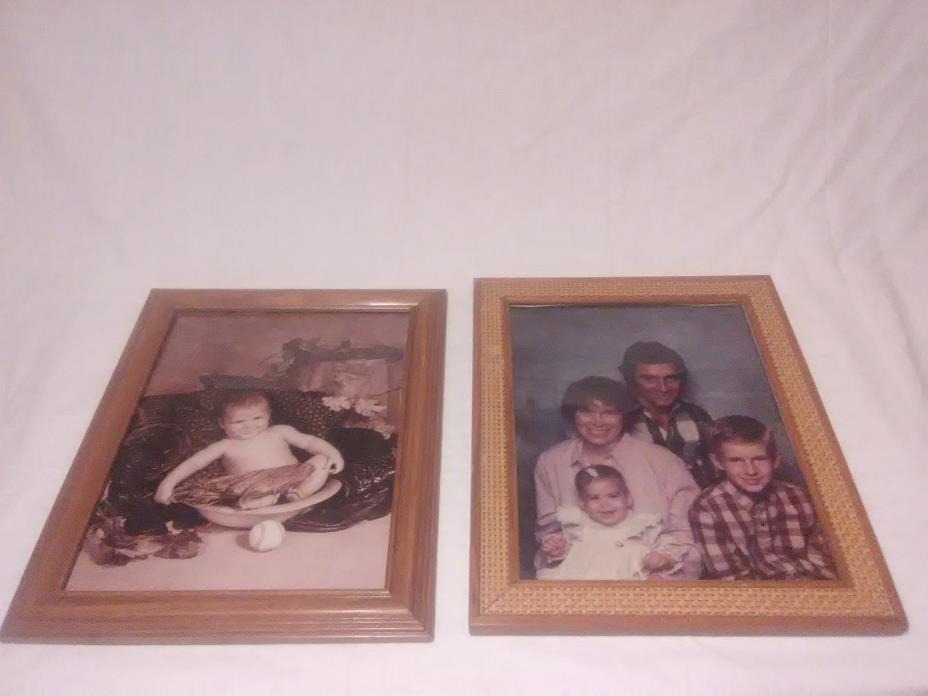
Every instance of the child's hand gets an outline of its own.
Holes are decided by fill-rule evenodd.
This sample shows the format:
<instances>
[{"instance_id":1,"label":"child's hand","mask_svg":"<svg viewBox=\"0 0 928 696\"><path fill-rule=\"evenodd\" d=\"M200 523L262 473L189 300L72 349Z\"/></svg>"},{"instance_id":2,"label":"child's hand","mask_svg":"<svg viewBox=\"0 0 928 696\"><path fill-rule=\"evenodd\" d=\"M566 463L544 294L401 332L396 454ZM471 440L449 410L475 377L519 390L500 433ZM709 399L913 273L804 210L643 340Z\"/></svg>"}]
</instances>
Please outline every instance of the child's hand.
<instances>
[{"instance_id":1,"label":"child's hand","mask_svg":"<svg viewBox=\"0 0 928 696\"><path fill-rule=\"evenodd\" d=\"M562 534L558 533L554 533L545 537L542 542L541 547L542 552L549 558L554 560L563 558L566 553L567 548L566 541Z\"/></svg>"},{"instance_id":2,"label":"child's hand","mask_svg":"<svg viewBox=\"0 0 928 696\"><path fill-rule=\"evenodd\" d=\"M650 574L667 570L674 565L673 559L663 553L655 552L649 552L642 560L642 568Z\"/></svg>"},{"instance_id":3,"label":"child's hand","mask_svg":"<svg viewBox=\"0 0 928 696\"><path fill-rule=\"evenodd\" d=\"M155 502L165 505L171 504L171 499L173 495L173 485L168 484L166 481L162 481L155 493L154 498Z\"/></svg>"},{"instance_id":4,"label":"child's hand","mask_svg":"<svg viewBox=\"0 0 928 696\"><path fill-rule=\"evenodd\" d=\"M306 461L312 462L317 469L324 471L327 475L339 473L344 469L345 465L344 461L340 453L336 452L333 454L316 454Z\"/></svg>"},{"instance_id":5,"label":"child's hand","mask_svg":"<svg viewBox=\"0 0 928 696\"><path fill-rule=\"evenodd\" d=\"M329 473L332 474L339 473L344 469L345 465L344 459L340 453L336 452L336 456L332 457L329 457Z\"/></svg>"}]
</instances>

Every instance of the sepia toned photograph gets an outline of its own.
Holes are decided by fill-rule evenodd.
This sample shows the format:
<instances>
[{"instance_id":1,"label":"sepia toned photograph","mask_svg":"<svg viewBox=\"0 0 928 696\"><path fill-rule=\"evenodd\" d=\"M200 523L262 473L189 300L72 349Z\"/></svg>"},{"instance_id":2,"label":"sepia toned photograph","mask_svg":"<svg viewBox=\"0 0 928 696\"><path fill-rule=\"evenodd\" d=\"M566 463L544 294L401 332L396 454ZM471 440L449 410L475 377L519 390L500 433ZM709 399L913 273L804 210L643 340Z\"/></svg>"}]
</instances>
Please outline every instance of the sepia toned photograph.
<instances>
[{"instance_id":1,"label":"sepia toned photograph","mask_svg":"<svg viewBox=\"0 0 928 696\"><path fill-rule=\"evenodd\" d=\"M138 642L429 641L433 632L438 483L446 296L441 290L152 290L40 535L0 633L5 641Z\"/></svg>"},{"instance_id":2,"label":"sepia toned photograph","mask_svg":"<svg viewBox=\"0 0 928 696\"><path fill-rule=\"evenodd\" d=\"M906 629L906 618L840 450L771 279L761 276L670 278L494 278L475 281L474 439L470 627L476 634L713 634L897 633Z\"/></svg>"},{"instance_id":3,"label":"sepia toned photograph","mask_svg":"<svg viewBox=\"0 0 928 696\"><path fill-rule=\"evenodd\" d=\"M183 314L174 322L117 456L66 588L70 590L356 589L384 587L408 321L404 313L264 313Z\"/></svg>"}]
</instances>

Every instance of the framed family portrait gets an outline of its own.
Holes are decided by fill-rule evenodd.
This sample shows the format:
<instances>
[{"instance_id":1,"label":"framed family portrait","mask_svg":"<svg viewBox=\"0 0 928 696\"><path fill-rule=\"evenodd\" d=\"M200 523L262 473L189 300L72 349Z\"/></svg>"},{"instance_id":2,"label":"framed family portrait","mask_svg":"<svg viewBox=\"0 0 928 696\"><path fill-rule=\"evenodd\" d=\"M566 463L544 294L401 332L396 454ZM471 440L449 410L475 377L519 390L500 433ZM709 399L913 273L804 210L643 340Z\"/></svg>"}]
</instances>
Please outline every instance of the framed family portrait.
<instances>
[{"instance_id":1,"label":"framed family portrait","mask_svg":"<svg viewBox=\"0 0 928 696\"><path fill-rule=\"evenodd\" d=\"M793 634L898 633L906 630L906 618L835 437L771 280L767 277L480 279L475 282L474 416L470 628L475 634Z\"/></svg>"},{"instance_id":2,"label":"framed family portrait","mask_svg":"<svg viewBox=\"0 0 928 696\"><path fill-rule=\"evenodd\" d=\"M3 640L31 642L184 643L431 640L433 630L436 533L446 299L444 290L365 290L152 290L54 505L2 626Z\"/></svg>"}]
</instances>

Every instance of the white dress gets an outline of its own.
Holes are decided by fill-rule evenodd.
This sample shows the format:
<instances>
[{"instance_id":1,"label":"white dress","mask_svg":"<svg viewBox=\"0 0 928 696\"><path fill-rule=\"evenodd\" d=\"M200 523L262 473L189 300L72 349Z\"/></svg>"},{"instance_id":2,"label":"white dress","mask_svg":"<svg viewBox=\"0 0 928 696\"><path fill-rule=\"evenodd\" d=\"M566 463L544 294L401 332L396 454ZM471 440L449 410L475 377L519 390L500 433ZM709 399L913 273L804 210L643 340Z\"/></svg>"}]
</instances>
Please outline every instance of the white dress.
<instances>
[{"instance_id":1,"label":"white dress","mask_svg":"<svg viewBox=\"0 0 928 696\"><path fill-rule=\"evenodd\" d=\"M630 512L625 519L615 525L603 525L591 519L587 514L577 507L558 507L557 517L569 546L568 554L558 566L538 569L537 579L552 580L644 580L649 576L642 568L642 559L653 549L662 529L660 514Z\"/></svg>"}]
</instances>

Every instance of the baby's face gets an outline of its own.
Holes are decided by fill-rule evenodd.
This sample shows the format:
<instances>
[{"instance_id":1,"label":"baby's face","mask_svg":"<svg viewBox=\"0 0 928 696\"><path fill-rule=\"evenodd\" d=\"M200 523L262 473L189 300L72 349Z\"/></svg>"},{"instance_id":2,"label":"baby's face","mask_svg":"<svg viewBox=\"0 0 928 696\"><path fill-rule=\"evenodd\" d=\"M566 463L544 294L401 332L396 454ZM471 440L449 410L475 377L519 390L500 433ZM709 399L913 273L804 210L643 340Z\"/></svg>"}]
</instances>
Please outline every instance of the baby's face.
<instances>
[{"instance_id":1,"label":"baby's face","mask_svg":"<svg viewBox=\"0 0 928 696\"><path fill-rule=\"evenodd\" d=\"M615 525L624 520L628 513L630 507L628 497L622 490L616 480L607 478L598 478L589 483L581 499L580 506L590 518L599 523L608 526Z\"/></svg>"},{"instance_id":2,"label":"baby's face","mask_svg":"<svg viewBox=\"0 0 928 696\"><path fill-rule=\"evenodd\" d=\"M270 412L268 405L263 403L237 405L227 408L220 423L228 438L241 440L253 438L269 428Z\"/></svg>"}]
</instances>

